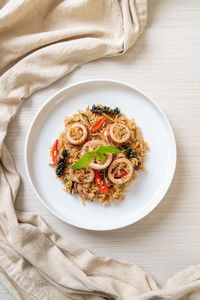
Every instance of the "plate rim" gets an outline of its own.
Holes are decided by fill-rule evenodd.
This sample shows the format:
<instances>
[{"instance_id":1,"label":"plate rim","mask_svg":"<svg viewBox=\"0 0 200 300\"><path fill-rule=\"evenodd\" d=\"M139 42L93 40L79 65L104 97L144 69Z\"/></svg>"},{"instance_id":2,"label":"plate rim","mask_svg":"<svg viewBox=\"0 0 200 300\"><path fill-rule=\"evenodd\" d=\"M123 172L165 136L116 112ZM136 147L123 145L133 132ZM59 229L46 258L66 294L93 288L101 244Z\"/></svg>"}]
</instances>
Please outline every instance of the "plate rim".
<instances>
[{"instance_id":1,"label":"plate rim","mask_svg":"<svg viewBox=\"0 0 200 300\"><path fill-rule=\"evenodd\" d=\"M175 173L177 160L177 149L176 142L173 130L169 121L165 113L155 101L145 92L131 84L119 80L105 79L101 78L97 79L91 79L79 81L66 86L60 89L46 100L40 107L34 116L30 124L26 135L24 149L24 163L27 176L32 189L37 197L44 206L55 216L66 223L79 228L87 230L96 231L104 231L115 230L129 226L141 220L153 211L159 204L163 199L170 187ZM65 219L50 208L45 202L39 194L32 181L29 171L27 154L29 138L33 127L38 117L41 112L45 107L50 102L55 98L64 92L74 87L90 83L95 83L101 83L113 83L119 85L124 86L136 91L148 99L157 109L164 119L167 125L173 144L174 149L173 154L173 159L170 173L168 179L165 183L160 195L157 200L152 203L144 212L140 213L139 216L130 221L128 217L128 221L121 225L111 225L107 228L100 228L97 226L91 227L84 224L82 226L70 221Z\"/></svg>"}]
</instances>

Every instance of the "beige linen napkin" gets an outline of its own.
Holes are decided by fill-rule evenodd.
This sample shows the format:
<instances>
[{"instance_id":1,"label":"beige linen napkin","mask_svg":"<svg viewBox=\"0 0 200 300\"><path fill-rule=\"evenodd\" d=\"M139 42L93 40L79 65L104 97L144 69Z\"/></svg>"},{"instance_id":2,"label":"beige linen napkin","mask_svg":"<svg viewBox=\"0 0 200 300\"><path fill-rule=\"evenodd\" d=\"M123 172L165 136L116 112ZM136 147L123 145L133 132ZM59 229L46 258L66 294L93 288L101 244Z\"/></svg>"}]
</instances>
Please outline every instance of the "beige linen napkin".
<instances>
[{"instance_id":1,"label":"beige linen napkin","mask_svg":"<svg viewBox=\"0 0 200 300\"><path fill-rule=\"evenodd\" d=\"M0 0L0 7L0 172L0 278L16 299L31 300L43 300L47 299L58 300L68 299L85 300L116 299L178 299L183 295L199 288L200 266L195 266L184 270L169 280L163 290L159 290L153 279L137 266L131 263L119 261L111 258L104 258L95 256L86 250L52 232L38 215L15 211L14 204L20 181L11 156L4 143L8 124L14 117L23 101L35 91L45 87L83 63L102 57L122 54L133 45L144 28L147 16L147 0Z\"/></svg>"}]
</instances>

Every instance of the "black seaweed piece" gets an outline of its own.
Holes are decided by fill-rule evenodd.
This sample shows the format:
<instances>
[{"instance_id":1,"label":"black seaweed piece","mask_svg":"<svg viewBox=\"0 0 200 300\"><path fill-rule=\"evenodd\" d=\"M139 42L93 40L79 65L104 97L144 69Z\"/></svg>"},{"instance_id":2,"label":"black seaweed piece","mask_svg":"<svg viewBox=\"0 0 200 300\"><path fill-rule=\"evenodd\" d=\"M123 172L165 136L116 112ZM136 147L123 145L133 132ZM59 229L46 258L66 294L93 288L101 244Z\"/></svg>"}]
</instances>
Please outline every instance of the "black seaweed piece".
<instances>
[{"instance_id":1,"label":"black seaweed piece","mask_svg":"<svg viewBox=\"0 0 200 300\"><path fill-rule=\"evenodd\" d=\"M137 158L137 153L135 152L130 148L129 147L126 151L125 149L125 153L128 159L135 158Z\"/></svg>"},{"instance_id":2,"label":"black seaweed piece","mask_svg":"<svg viewBox=\"0 0 200 300\"><path fill-rule=\"evenodd\" d=\"M102 111L100 107L95 105L93 105L91 109L91 110L93 113L102 114Z\"/></svg>"},{"instance_id":3,"label":"black seaweed piece","mask_svg":"<svg viewBox=\"0 0 200 300\"><path fill-rule=\"evenodd\" d=\"M68 155L68 153L66 149L64 149L62 153L63 158L67 157Z\"/></svg>"},{"instance_id":4,"label":"black seaweed piece","mask_svg":"<svg viewBox=\"0 0 200 300\"><path fill-rule=\"evenodd\" d=\"M102 114L102 112L109 115L116 115L120 114L120 109L117 107L113 109L112 109L109 107L105 106L101 107L99 106L93 105L91 109L91 110L93 113Z\"/></svg>"},{"instance_id":5,"label":"black seaweed piece","mask_svg":"<svg viewBox=\"0 0 200 300\"><path fill-rule=\"evenodd\" d=\"M64 173L66 167L66 163L65 158L60 157L58 160L56 170L56 175L59 177L61 177Z\"/></svg>"}]
</instances>

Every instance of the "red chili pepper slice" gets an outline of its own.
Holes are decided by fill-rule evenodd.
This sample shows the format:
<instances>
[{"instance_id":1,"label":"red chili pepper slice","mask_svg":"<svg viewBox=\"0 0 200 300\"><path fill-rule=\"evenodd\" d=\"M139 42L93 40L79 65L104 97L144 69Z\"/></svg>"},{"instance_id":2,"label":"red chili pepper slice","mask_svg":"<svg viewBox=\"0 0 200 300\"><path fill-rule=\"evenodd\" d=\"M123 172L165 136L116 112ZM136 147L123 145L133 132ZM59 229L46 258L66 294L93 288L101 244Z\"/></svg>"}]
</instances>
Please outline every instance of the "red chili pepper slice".
<instances>
[{"instance_id":1,"label":"red chili pepper slice","mask_svg":"<svg viewBox=\"0 0 200 300\"><path fill-rule=\"evenodd\" d=\"M106 116L102 118L97 121L93 126L91 130L92 133L93 131L93 133L97 131L106 120L108 118Z\"/></svg>"},{"instance_id":2,"label":"red chili pepper slice","mask_svg":"<svg viewBox=\"0 0 200 300\"><path fill-rule=\"evenodd\" d=\"M58 138L54 143L52 151L52 157L53 165L56 166L57 164L58 149L57 148L58 142Z\"/></svg>"},{"instance_id":3,"label":"red chili pepper slice","mask_svg":"<svg viewBox=\"0 0 200 300\"><path fill-rule=\"evenodd\" d=\"M109 191L108 192L108 187L106 183L101 177L98 171L96 170L94 170L95 177L95 181L97 186L99 189L103 194L107 194Z\"/></svg>"},{"instance_id":4,"label":"red chili pepper slice","mask_svg":"<svg viewBox=\"0 0 200 300\"><path fill-rule=\"evenodd\" d=\"M128 172L124 171L122 173L114 176L114 178L120 178L128 174L126 173Z\"/></svg>"}]
</instances>

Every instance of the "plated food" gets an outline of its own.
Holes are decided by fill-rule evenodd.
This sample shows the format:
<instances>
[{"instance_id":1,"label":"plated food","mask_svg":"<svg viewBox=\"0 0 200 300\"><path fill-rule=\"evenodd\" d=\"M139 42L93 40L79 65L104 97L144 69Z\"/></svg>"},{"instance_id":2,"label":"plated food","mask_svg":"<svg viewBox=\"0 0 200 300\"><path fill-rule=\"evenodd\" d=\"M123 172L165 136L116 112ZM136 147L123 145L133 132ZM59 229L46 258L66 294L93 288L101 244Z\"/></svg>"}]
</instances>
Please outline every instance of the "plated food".
<instances>
[{"instance_id":1,"label":"plated food","mask_svg":"<svg viewBox=\"0 0 200 300\"><path fill-rule=\"evenodd\" d=\"M129 184L137 178L137 173L146 170L144 165L146 153L149 149L148 144L143 140L141 129L135 123L134 119L128 119L125 115L121 113L118 107L113 109L99 104L88 107L84 111L80 111L72 116L65 117L65 128L51 148L52 163L50 165L55 168L56 175L62 182L67 193L80 195L83 202L86 200L93 201L97 200L104 205L113 202L116 200L122 201L125 197L125 193Z\"/></svg>"},{"instance_id":2,"label":"plated food","mask_svg":"<svg viewBox=\"0 0 200 300\"><path fill-rule=\"evenodd\" d=\"M37 197L49 211L66 223L89 230L111 230L120 228L134 223L141 219L152 211L164 197L171 183L174 174L176 163L176 145L173 132L167 117L155 102L140 90L132 86L118 81L100 80L90 80L66 86L46 101L37 113L32 122L28 131L25 144L25 167L30 184ZM62 131L66 133L67 126L76 122L83 122L78 110L82 108L91 119L89 129L95 124L95 119L102 119L105 115L90 113L93 103L101 103L104 98L103 104L113 108L118 106L123 114L115 115L107 114L114 120L118 120L125 125L134 117L137 125L141 126L144 138L150 145L151 154L147 150L143 160L142 155L143 141L136 146L136 141L140 135L140 129L136 126L133 130L136 136L134 141L130 138L125 144L132 145L126 149L121 149L131 156L132 151L137 153L138 159L142 159L138 171L133 169L134 179L137 174L139 179L123 185L128 192L116 193L120 196L125 195L124 201L116 201L105 206L98 202L99 197L105 205L107 199L113 200L113 189L119 188L120 184L108 188L109 194L103 194L99 192L97 200L85 201L85 206L81 204L80 193L74 194L73 188L71 191L72 195L65 191L70 189L71 178L67 175L69 179L68 183L61 177L56 178L56 167L50 169L49 165L51 161L49 148L58 139L57 145L58 155L55 159L59 160L64 145L61 150L59 133ZM68 174L69 164L73 165L79 158L75 159L69 152L73 150L81 156L80 151L83 146L71 146L64 137L67 154L65 161ZM100 139L107 143L104 134L105 129L114 123L107 121L102 124L103 134L97 131L92 139ZM62 175L63 162L60 161L60 172ZM83 103L89 104L89 108L85 110ZM64 121L67 114L66 127L64 127ZM93 187L97 184L93 178ZM72 114L78 115L74 120ZM147 170L143 173L144 165ZM93 169L89 167L90 174ZM117 155L112 153L113 157ZM121 148L115 145L116 148Z\"/></svg>"}]
</instances>

